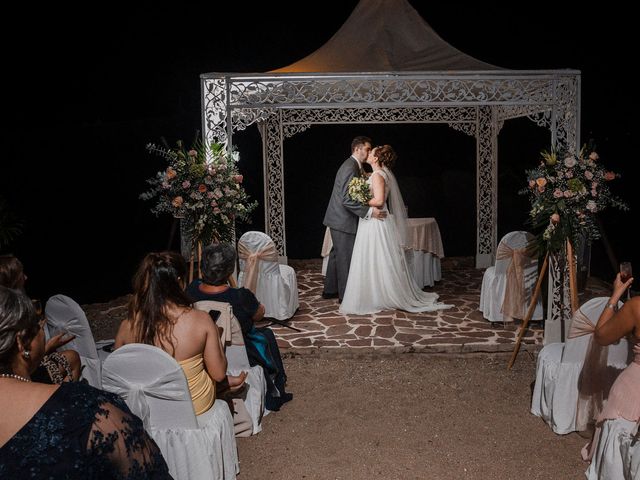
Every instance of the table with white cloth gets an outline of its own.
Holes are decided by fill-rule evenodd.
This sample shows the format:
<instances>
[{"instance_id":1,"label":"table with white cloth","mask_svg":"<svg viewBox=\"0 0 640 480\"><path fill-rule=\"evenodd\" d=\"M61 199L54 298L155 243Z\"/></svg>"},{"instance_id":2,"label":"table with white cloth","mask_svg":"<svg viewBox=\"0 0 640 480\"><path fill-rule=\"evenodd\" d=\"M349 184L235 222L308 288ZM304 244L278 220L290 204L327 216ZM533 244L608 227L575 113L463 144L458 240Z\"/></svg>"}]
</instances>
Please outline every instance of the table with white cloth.
<instances>
[{"instance_id":1,"label":"table with white cloth","mask_svg":"<svg viewBox=\"0 0 640 480\"><path fill-rule=\"evenodd\" d=\"M407 218L407 243L405 254L409 268L419 286L433 286L435 282L441 280L441 259L444 255L440 231L436 219L429 216L429 218ZM330 229L326 227L321 254L323 258L322 274L325 275L332 244Z\"/></svg>"}]
</instances>

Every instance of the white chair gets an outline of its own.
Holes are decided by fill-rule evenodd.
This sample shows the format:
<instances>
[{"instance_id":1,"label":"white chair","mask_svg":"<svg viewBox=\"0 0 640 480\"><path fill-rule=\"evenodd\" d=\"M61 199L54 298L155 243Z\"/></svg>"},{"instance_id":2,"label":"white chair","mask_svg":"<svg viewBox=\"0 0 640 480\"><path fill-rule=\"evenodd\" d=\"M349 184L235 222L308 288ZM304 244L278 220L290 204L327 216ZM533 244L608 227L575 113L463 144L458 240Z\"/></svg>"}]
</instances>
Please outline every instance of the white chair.
<instances>
[{"instance_id":1,"label":"white chair","mask_svg":"<svg viewBox=\"0 0 640 480\"><path fill-rule=\"evenodd\" d=\"M637 432L638 424L623 418L605 420L601 428L598 443L591 462L585 474L588 480L616 479L625 480L640 480L640 442L633 443L633 437Z\"/></svg>"},{"instance_id":2,"label":"white chair","mask_svg":"<svg viewBox=\"0 0 640 480\"><path fill-rule=\"evenodd\" d=\"M245 390L243 400L252 421L252 434L258 434L262 429L261 424L262 418L265 414L265 407L264 403L267 386L263 369L258 365L251 367L248 358L241 329L239 322L235 316L229 303L207 300L195 302L194 307L199 310L206 311L215 310L221 312L220 316L217 321L217 325L223 328L223 339L227 361L227 374L237 375L242 371L248 372L245 383L249 386Z\"/></svg>"},{"instance_id":3,"label":"white chair","mask_svg":"<svg viewBox=\"0 0 640 480\"><path fill-rule=\"evenodd\" d=\"M514 318L522 319L526 314L538 276L537 267L537 259L527 254L527 247L534 237L530 233L523 231L517 231L506 234L501 240L497 249L495 266L487 268L484 274L481 289L479 308L484 318L491 322L513 322ZM531 320L541 320L543 316L542 299L538 298Z\"/></svg>"},{"instance_id":4,"label":"white chair","mask_svg":"<svg viewBox=\"0 0 640 480\"><path fill-rule=\"evenodd\" d=\"M103 363L102 380L104 390L120 395L134 414L141 418L148 433L158 445L174 479L179 480L220 479L234 479L239 471L239 467L232 415L225 401L217 400L208 411L196 417L184 372L176 360L167 353L157 347L141 344L127 344L114 351Z\"/></svg>"},{"instance_id":5,"label":"white chair","mask_svg":"<svg viewBox=\"0 0 640 480\"><path fill-rule=\"evenodd\" d=\"M86 316L79 304L69 297L59 294L52 296L45 304L45 314L47 321L45 331L47 339L62 332L67 332L77 337L73 340L59 349L62 350L73 349L79 354L82 366L81 378L86 380L91 385L97 388L101 388L101 364L94 339Z\"/></svg>"},{"instance_id":6,"label":"white chair","mask_svg":"<svg viewBox=\"0 0 640 480\"><path fill-rule=\"evenodd\" d=\"M279 265L278 256L273 240L265 233L254 231L250 231L242 235L238 243L238 248L241 271L238 280L239 286L244 286L253 291L257 298L265 307L265 316L271 318L282 320L290 319L295 313L299 306L297 281L295 271L289 265ZM254 286L251 278L246 275L251 269L253 264L257 270L256 281Z\"/></svg>"},{"instance_id":7,"label":"white chair","mask_svg":"<svg viewBox=\"0 0 640 480\"><path fill-rule=\"evenodd\" d=\"M580 393L580 377L593 335L593 331L600 315L608 300L608 297L597 297L584 303L573 317L570 335L577 329L576 316L582 314L584 320L588 320L589 326L580 326L584 334L567 339L566 343L553 343L546 346L539 352L536 370L536 380L532 397L531 413L542 418L558 434L565 434L586 429L591 419L589 413L590 406L582 402L581 409L578 408ZM605 381L610 387L618 374L628 365L630 351L629 344L625 338L616 344L605 347L607 373Z\"/></svg>"}]
</instances>

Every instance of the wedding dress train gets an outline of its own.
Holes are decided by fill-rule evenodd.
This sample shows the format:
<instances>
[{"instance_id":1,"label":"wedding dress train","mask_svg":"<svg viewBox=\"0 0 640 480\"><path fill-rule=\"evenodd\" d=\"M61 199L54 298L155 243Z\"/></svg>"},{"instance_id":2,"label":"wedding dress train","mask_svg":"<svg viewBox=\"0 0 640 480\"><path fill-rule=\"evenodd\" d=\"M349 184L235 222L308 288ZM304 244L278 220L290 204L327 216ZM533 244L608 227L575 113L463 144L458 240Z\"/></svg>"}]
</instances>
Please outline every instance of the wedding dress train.
<instances>
[{"instance_id":1,"label":"wedding dress train","mask_svg":"<svg viewBox=\"0 0 640 480\"><path fill-rule=\"evenodd\" d=\"M391 210L384 220L360 218L353 251L345 293L339 311L344 314L371 314L382 310L397 309L412 312L421 312L432 311L453 307L437 302L438 294L423 292L418 286L412 276L406 262L403 246L403 211L393 214L393 205L398 205L397 210L405 208L393 174L385 168L373 172L369 180L376 174L381 174L385 181L385 204L383 209L387 210L386 200L391 199Z\"/></svg>"}]
</instances>

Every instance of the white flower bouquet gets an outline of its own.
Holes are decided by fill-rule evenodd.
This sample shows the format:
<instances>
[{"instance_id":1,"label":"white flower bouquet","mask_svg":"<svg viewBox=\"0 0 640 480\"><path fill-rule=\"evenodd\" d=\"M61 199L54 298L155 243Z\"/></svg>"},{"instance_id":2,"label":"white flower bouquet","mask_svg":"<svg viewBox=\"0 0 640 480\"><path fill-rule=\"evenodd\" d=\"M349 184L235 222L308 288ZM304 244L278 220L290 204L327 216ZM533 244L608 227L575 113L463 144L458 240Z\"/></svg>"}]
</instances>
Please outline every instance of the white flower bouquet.
<instances>
[{"instance_id":1,"label":"white flower bouquet","mask_svg":"<svg viewBox=\"0 0 640 480\"><path fill-rule=\"evenodd\" d=\"M356 176L351 179L348 186L348 194L351 199L364 205L368 205L368 203L372 198L371 190L366 178L360 176Z\"/></svg>"}]
</instances>

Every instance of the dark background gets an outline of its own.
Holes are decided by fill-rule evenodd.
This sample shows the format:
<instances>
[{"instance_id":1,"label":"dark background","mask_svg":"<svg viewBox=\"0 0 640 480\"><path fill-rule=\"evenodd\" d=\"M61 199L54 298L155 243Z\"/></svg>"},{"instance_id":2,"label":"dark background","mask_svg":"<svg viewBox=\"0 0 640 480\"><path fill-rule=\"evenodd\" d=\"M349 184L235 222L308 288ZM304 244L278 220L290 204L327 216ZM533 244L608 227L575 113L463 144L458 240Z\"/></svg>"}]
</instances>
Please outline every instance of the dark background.
<instances>
[{"instance_id":1,"label":"dark background","mask_svg":"<svg viewBox=\"0 0 640 480\"><path fill-rule=\"evenodd\" d=\"M161 159L145 152L147 142L191 140L201 127L199 74L206 72L263 72L290 64L322 46L349 16L357 1L350 0L335 6L324 3L214 2L161 6L146 2L122 5L107 2L37 6L24 3L17 5L2 36L5 47L5 148L0 171L0 194L24 223L24 232L10 250L22 260L28 274L27 293L44 298L54 293L66 293L82 303L103 301L128 292L132 273L145 253L166 248L172 219L153 216L138 194L147 189L145 180L164 167ZM523 6L411 1L412 5L447 42L476 58L509 69L537 69L572 68L582 70L582 141L594 140L604 165L624 176L611 187L630 204L630 212L608 211L601 217L616 260L631 260L639 270L640 261L630 228L638 224L638 195L633 189L639 169L631 134L638 129L632 112L636 106L634 77L624 70L635 59L635 18L626 8L604 3L601 9L575 11L549 1ZM336 168L349 154L350 139L359 133L371 136L376 144L391 143L400 155L396 171L411 217L435 216L440 224L446 256L475 255L475 139L444 125L335 125L314 127L285 141L286 222L289 258L319 258L323 232L322 219ZM498 235L525 227L529 201L516 193L526 184L524 170L536 166L540 150L549 148L550 134L527 119L508 121L500 133ZM233 138L239 149L247 189L261 204L253 216L253 223L240 229L264 229L261 142L255 125ZM614 272L601 241L595 241L592 251L591 273L610 281Z\"/></svg>"}]
</instances>

